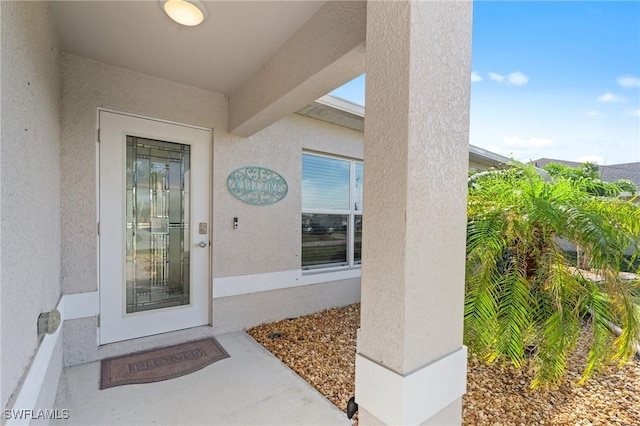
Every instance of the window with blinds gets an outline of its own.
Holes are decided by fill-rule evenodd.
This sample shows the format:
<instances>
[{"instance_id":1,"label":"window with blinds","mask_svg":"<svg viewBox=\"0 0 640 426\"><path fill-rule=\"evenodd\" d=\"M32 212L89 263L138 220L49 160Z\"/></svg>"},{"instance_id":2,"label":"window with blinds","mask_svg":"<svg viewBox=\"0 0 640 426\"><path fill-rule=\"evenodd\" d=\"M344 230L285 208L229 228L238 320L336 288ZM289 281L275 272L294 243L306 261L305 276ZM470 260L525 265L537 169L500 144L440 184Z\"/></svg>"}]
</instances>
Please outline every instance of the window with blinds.
<instances>
[{"instance_id":1,"label":"window with blinds","mask_svg":"<svg viewBox=\"0 0 640 426\"><path fill-rule=\"evenodd\" d=\"M302 269L311 269L333 267L352 267L361 264L362 204L363 163L358 161L308 153L302 154Z\"/></svg>"}]
</instances>

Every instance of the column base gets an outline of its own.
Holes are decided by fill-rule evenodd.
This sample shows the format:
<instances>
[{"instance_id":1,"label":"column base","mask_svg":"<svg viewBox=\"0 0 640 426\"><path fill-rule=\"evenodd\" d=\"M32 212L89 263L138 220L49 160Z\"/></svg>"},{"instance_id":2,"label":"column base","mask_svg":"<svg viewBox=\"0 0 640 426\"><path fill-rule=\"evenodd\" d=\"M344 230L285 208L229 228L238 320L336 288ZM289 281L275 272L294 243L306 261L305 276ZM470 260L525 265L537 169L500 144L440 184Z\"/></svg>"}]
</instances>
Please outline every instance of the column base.
<instances>
[{"instance_id":1,"label":"column base","mask_svg":"<svg viewBox=\"0 0 640 426\"><path fill-rule=\"evenodd\" d=\"M356 401L361 408L373 417L386 424L394 424L417 425L423 424L446 407L459 400L466 391L467 348L463 346L454 352L424 367L405 376L399 374L369 359L360 353L356 354Z\"/></svg>"}]
</instances>

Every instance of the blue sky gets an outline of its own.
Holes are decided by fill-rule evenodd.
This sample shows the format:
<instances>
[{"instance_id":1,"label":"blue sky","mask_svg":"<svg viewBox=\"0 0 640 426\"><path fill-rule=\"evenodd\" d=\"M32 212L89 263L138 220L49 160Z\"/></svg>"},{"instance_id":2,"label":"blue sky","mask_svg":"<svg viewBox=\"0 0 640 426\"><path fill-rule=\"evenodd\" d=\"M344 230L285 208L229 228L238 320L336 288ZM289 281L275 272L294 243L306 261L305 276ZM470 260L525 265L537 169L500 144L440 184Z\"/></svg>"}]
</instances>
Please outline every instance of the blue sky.
<instances>
[{"instance_id":1,"label":"blue sky","mask_svg":"<svg viewBox=\"0 0 640 426\"><path fill-rule=\"evenodd\" d=\"M475 1L474 6L470 143L497 153L524 161L545 157L576 161L595 161L602 165L640 161L640 1L584 1L568 2L546 1L525 2L519 1ZM331 93L364 105L364 75Z\"/></svg>"}]
</instances>

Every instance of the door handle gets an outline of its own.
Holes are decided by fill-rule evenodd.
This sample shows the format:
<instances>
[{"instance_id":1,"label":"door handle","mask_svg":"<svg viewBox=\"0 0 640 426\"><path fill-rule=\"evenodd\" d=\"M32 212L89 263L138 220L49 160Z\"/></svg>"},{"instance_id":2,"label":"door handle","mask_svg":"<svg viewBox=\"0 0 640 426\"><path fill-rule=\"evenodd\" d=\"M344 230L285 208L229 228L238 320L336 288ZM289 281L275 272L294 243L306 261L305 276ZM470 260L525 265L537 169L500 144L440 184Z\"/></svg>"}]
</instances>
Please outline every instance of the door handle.
<instances>
[{"instance_id":1,"label":"door handle","mask_svg":"<svg viewBox=\"0 0 640 426\"><path fill-rule=\"evenodd\" d=\"M203 240L198 243L198 246L202 248L206 248L208 245L208 243L207 242Z\"/></svg>"}]
</instances>

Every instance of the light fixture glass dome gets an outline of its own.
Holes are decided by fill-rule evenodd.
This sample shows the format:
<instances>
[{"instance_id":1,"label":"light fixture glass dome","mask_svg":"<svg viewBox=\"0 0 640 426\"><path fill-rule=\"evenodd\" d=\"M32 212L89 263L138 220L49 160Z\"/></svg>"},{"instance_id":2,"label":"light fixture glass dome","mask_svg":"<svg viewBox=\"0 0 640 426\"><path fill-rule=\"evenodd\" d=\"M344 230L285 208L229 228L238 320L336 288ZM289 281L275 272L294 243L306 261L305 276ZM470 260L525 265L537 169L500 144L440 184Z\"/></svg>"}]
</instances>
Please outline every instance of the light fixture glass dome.
<instances>
[{"instance_id":1,"label":"light fixture glass dome","mask_svg":"<svg viewBox=\"0 0 640 426\"><path fill-rule=\"evenodd\" d=\"M195 26L203 22L208 16L205 6L199 0L159 0L166 14L173 20L181 25L190 26Z\"/></svg>"}]
</instances>

